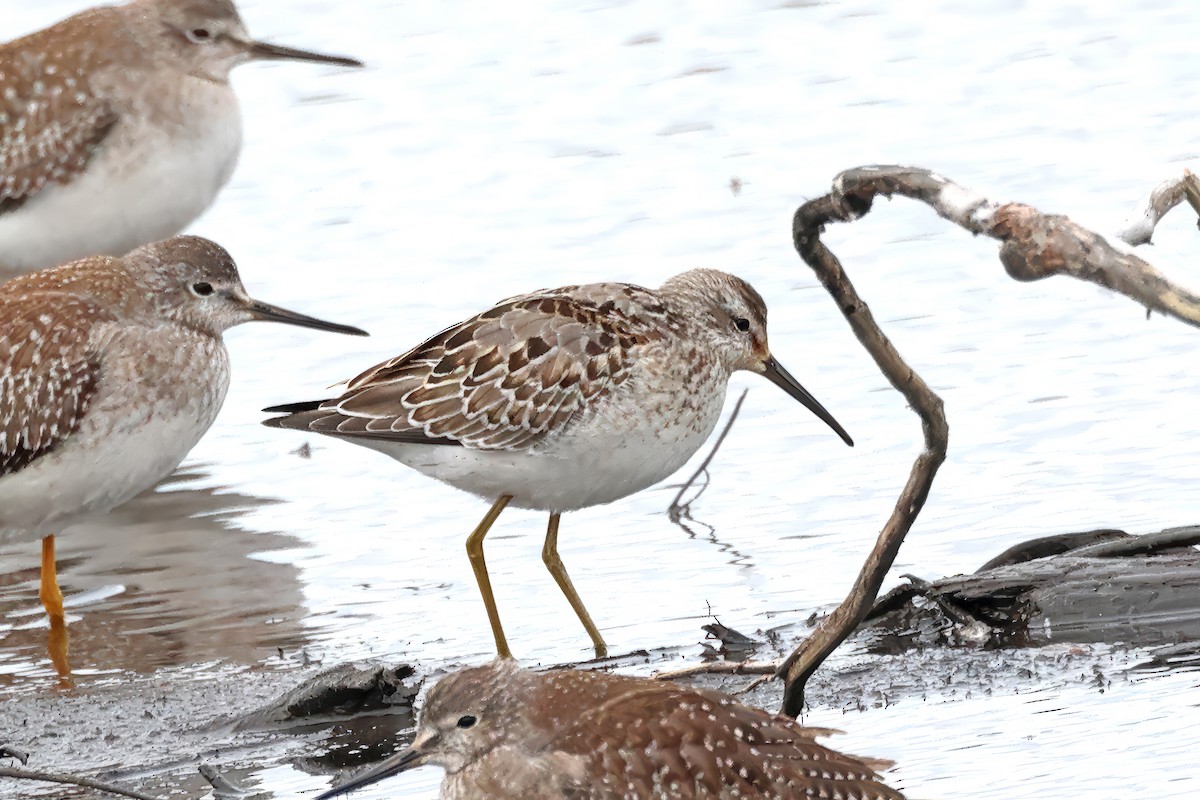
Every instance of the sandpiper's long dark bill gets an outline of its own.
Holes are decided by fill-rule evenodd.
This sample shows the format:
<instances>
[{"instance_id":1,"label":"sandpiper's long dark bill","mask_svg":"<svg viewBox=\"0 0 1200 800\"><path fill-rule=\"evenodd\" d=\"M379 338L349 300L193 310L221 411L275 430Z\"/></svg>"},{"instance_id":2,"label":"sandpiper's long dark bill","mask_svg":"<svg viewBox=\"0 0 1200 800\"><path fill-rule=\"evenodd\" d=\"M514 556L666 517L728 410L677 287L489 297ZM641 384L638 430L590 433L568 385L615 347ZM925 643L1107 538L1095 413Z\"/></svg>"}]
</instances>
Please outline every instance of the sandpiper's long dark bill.
<instances>
[{"instance_id":1,"label":"sandpiper's long dark bill","mask_svg":"<svg viewBox=\"0 0 1200 800\"><path fill-rule=\"evenodd\" d=\"M790 396L798 401L828 425L832 430L838 434L847 445L853 446L853 441L849 435L837 421L772 355L763 361L762 368L762 375L779 387Z\"/></svg>"},{"instance_id":2,"label":"sandpiper's long dark bill","mask_svg":"<svg viewBox=\"0 0 1200 800\"><path fill-rule=\"evenodd\" d=\"M849 436L827 411L769 354L765 301L745 280L714 270L693 270L672 278L655 290L618 282L570 286L515 297L447 329L409 351L361 373L339 397L266 408L282 415L265 421L268 426L327 434L378 450L422 472L492 502L492 508L467 539L467 547L499 654L509 655L483 555L483 539L506 505L550 512L542 559L589 634L598 657L607 653L605 642L577 594L556 549L561 512L612 502L663 480L685 464L718 425L731 373L742 369L766 376L807 407L849 443Z\"/></svg>"},{"instance_id":3,"label":"sandpiper's long dark bill","mask_svg":"<svg viewBox=\"0 0 1200 800\"><path fill-rule=\"evenodd\" d=\"M799 798L853 798L857 800L903 800L901 793L886 785L877 773L891 763L843 754L816 741L837 731L810 727L744 704L725 693L595 670L525 671L509 660L453 672L428 691L412 747L315 798L328 800L414 768L430 764L444 769L440 800L490 800L648 798L659 800L792 800Z\"/></svg>"},{"instance_id":4,"label":"sandpiper's long dark bill","mask_svg":"<svg viewBox=\"0 0 1200 800\"><path fill-rule=\"evenodd\" d=\"M341 67L361 67L359 60L259 41L250 36L231 0L136 0L126 4L92 8L45 29L0 45L0 275L17 274L92 255L121 255L140 245L176 235L205 210L232 175L242 146L241 113L229 77L235 66L252 61L291 60Z\"/></svg>"},{"instance_id":5,"label":"sandpiper's long dark bill","mask_svg":"<svg viewBox=\"0 0 1200 800\"><path fill-rule=\"evenodd\" d=\"M241 42L248 57L252 60L285 60L315 63L346 67L359 68L365 66L362 62L356 59L344 56L331 55L259 41L252 42Z\"/></svg>"},{"instance_id":6,"label":"sandpiper's long dark bill","mask_svg":"<svg viewBox=\"0 0 1200 800\"><path fill-rule=\"evenodd\" d=\"M367 332L357 327L330 322L302 314L256 300L243 301L239 299L255 320L278 322L295 326L359 336L369 336Z\"/></svg>"},{"instance_id":7,"label":"sandpiper's long dark bill","mask_svg":"<svg viewBox=\"0 0 1200 800\"><path fill-rule=\"evenodd\" d=\"M190 236L144 245L121 257L93 257L16 278L0 286L0 542L27 537L43 538L41 598L51 620L50 655L59 673L68 674L66 624L56 570L55 533L92 515L113 509L170 474L210 427L222 406L230 381L230 362L221 334L232 326L256 320L268 320L362 336L364 331L251 300L227 251L211 241Z\"/></svg>"}]
</instances>

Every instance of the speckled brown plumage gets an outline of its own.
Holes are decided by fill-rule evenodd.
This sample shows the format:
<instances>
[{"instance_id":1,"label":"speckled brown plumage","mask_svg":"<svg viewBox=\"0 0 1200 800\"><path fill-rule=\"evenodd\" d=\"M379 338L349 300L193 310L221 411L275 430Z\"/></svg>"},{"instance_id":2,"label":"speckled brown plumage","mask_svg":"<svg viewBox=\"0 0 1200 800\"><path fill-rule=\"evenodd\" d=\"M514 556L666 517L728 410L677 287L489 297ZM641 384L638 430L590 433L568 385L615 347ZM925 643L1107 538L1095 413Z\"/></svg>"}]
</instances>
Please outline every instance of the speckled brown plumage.
<instances>
[{"instance_id":1,"label":"speckled brown plumage","mask_svg":"<svg viewBox=\"0 0 1200 800\"><path fill-rule=\"evenodd\" d=\"M231 326L259 318L360 335L359 329L327 323L253 300L244 289L232 258L216 243L197 237L181 237L140 247L121 258L95 256L15 278L0 286L0 543L19 538L42 537L41 599L50 622L49 657L60 676L70 675L63 596L57 580L55 535L58 531L120 505L170 474L215 421L229 385L229 359L221 334Z\"/></svg>"},{"instance_id":2,"label":"speckled brown plumage","mask_svg":"<svg viewBox=\"0 0 1200 800\"><path fill-rule=\"evenodd\" d=\"M378 450L425 474L489 500L494 505L466 542L500 656L510 654L487 575L482 542L498 515L507 505L550 511L542 559L591 638L599 658L608 648L578 595L557 552L559 517L564 512L612 502L663 480L684 465L713 431L721 414L729 378L736 370L751 370L769 379L821 418L849 444L853 442L837 422L769 353L765 302L755 289L742 278L712 269L694 269L672 277L656 290L623 283L573 285L514 297L437 334L415 348L358 375L338 398L270 407L266 411L284 415L266 420L267 426L323 433Z\"/></svg>"},{"instance_id":3,"label":"speckled brown plumage","mask_svg":"<svg viewBox=\"0 0 1200 800\"><path fill-rule=\"evenodd\" d=\"M443 680L429 692L412 748L321 797L328 798L422 764L435 764L446 770L441 792L442 800L567 800L790 800L795 797L834 800L903 800L901 793L883 783L875 771L887 764L846 755L815 741L833 730L803 727L793 720L750 707L723 693L594 671L558 670L539 673L521 669L514 662L502 660L485 666L463 670Z\"/></svg>"},{"instance_id":4,"label":"speckled brown plumage","mask_svg":"<svg viewBox=\"0 0 1200 800\"><path fill-rule=\"evenodd\" d=\"M83 170L119 120L118 110L104 91L103 82L97 87L92 79L111 66L114 56L120 56L122 40L115 36L113 13L91 8L59 24L0 45L0 213L14 210L49 184L66 183Z\"/></svg>"},{"instance_id":5,"label":"speckled brown plumage","mask_svg":"<svg viewBox=\"0 0 1200 800\"><path fill-rule=\"evenodd\" d=\"M300 403L301 415L272 420L268 424L342 436L461 444L480 449L523 449L535 444L553 431L559 430L591 403L603 397L627 379L642 347L679 327L679 322L649 290L624 283L564 287L511 298L480 314L444 330L404 354L372 367L350 381L344 394L316 405Z\"/></svg>"},{"instance_id":6,"label":"speckled brown plumage","mask_svg":"<svg viewBox=\"0 0 1200 800\"><path fill-rule=\"evenodd\" d=\"M0 46L0 214L14 210L50 183L65 183L84 170L118 120L118 115L110 105L88 90L86 75L78 62L72 65L66 53L44 54L37 51L35 38L31 43L20 40Z\"/></svg>"},{"instance_id":7,"label":"speckled brown plumage","mask_svg":"<svg viewBox=\"0 0 1200 800\"><path fill-rule=\"evenodd\" d=\"M283 48L251 40L230 0L137 0L86 10L41 30L0 45L0 270L10 273L27 272L95 254L120 255L140 245L174 235L203 211L232 174L241 146L241 118L228 73L237 65L254 59L287 58L345 65L357 65L355 60Z\"/></svg>"},{"instance_id":8,"label":"speckled brown plumage","mask_svg":"<svg viewBox=\"0 0 1200 800\"><path fill-rule=\"evenodd\" d=\"M89 343L89 329L100 320L114 321L115 316L92 299L62 292L28 293L0 294L0 476L17 472L54 448L77 430L87 410L98 380L99 355ZM48 313L44 302L53 303L54 313Z\"/></svg>"},{"instance_id":9,"label":"speckled brown plumage","mask_svg":"<svg viewBox=\"0 0 1200 800\"><path fill-rule=\"evenodd\" d=\"M92 512L108 510L149 487L173 470L214 420L222 404L229 381L228 356L220 335L228 327L255 319L274 319L347 332L357 331L277 310L248 298L230 254L213 242L196 237L182 237L141 247L124 258L96 257L17 277L0 286L0 542L12 534L46 535Z\"/></svg>"}]
</instances>

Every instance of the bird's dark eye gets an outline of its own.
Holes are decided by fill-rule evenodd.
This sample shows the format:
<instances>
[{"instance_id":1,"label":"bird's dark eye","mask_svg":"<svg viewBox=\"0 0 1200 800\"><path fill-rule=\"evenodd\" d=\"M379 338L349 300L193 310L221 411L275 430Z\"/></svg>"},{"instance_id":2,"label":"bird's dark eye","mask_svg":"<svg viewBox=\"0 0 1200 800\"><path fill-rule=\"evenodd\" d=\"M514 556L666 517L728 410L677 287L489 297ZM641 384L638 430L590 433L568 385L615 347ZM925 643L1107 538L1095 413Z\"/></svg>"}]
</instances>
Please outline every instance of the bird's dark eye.
<instances>
[{"instance_id":1,"label":"bird's dark eye","mask_svg":"<svg viewBox=\"0 0 1200 800\"><path fill-rule=\"evenodd\" d=\"M457 722L457 727L462 728L470 728L476 723L477 719L474 715L463 715Z\"/></svg>"},{"instance_id":2,"label":"bird's dark eye","mask_svg":"<svg viewBox=\"0 0 1200 800\"><path fill-rule=\"evenodd\" d=\"M744 332L749 330L751 326L750 321L745 318L735 318L733 321L734 326L740 331Z\"/></svg>"},{"instance_id":3,"label":"bird's dark eye","mask_svg":"<svg viewBox=\"0 0 1200 800\"><path fill-rule=\"evenodd\" d=\"M194 43L198 43L207 41L211 39L212 35L211 31L206 28L195 28L187 32L187 38Z\"/></svg>"},{"instance_id":4,"label":"bird's dark eye","mask_svg":"<svg viewBox=\"0 0 1200 800\"><path fill-rule=\"evenodd\" d=\"M214 287L208 282L200 282L193 284L192 289L195 294L199 296L208 296L214 293Z\"/></svg>"}]
</instances>

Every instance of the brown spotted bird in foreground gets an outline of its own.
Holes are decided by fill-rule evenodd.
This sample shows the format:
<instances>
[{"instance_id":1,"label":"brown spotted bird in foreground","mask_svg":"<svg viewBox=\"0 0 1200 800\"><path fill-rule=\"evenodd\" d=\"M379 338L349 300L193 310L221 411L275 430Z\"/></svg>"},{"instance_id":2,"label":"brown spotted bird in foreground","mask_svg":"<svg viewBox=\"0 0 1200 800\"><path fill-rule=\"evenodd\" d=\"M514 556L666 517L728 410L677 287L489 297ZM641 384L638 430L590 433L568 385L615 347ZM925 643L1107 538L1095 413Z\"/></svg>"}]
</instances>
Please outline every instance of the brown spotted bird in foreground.
<instances>
[{"instance_id":1,"label":"brown spotted bird in foreground","mask_svg":"<svg viewBox=\"0 0 1200 800\"><path fill-rule=\"evenodd\" d=\"M836 731L805 727L790 719L748 706L723 693L596 671L562 670L536 672L520 668L509 658L465 670L445 678L429 691L411 747L317 798L326 800L419 766L432 765L445 769L440 796L443 800L789 800L804 798L838 800L904 800L902 795L882 782L875 770L888 764L846 755L819 744L816 739Z\"/></svg>"}]
</instances>

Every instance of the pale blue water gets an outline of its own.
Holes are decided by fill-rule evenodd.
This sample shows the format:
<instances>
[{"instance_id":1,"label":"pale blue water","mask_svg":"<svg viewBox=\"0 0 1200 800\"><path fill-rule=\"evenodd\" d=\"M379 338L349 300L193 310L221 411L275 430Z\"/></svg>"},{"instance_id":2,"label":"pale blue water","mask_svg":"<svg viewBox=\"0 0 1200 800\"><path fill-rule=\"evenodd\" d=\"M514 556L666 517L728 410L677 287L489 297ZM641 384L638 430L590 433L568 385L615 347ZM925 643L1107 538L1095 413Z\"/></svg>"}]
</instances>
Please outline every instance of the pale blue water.
<instances>
[{"instance_id":1,"label":"pale blue water","mask_svg":"<svg viewBox=\"0 0 1200 800\"><path fill-rule=\"evenodd\" d=\"M689 538L662 513L674 491L664 487L564 518L560 546L580 592L614 651L693 643L710 612L744 630L804 617L841 599L904 480L921 439L916 419L886 384L790 245L790 216L798 203L823 193L837 170L871 162L925 165L1000 199L1017 199L1113 230L1149 187L1197 162L1195 84L1200 8L1191 3L583 2L273 2L243 0L245 21L262 38L362 57L370 67L358 73L286 64L244 67L235 75L246 115L246 149L232 184L194 230L232 250L251 291L266 300L371 330L360 340L257 325L230 334L236 378L222 417L191 459L206 475L139 525L118 524L60 539L68 592L121 584L124 592L82 608L71 632L83 683L171 665L208 677L243 664L283 669L300 658L482 661L492 647L462 544L485 505L360 448L311 438L312 459L292 454L306 438L259 427L263 405L308 398L497 299L541 286L604 279L654 284L691 266L717 266L752 280L769 302L772 351L844 424L858 443L852 451L774 387L747 375L733 385L752 388L742 416L713 466L713 483L694 510L721 543ZM952 431L949 458L893 572L933 577L969 570L1024 537L1094 527L1144 531L1200 521L1196 332L1089 286L1061 279L1025 286L1005 277L992 242L975 239L901 199L826 237L895 344L944 399ZM899 761L893 780L913 797L1193 797L1200 787L1194 766L1196 679L1178 675L1118 685L1104 694L1032 680L1021 695L935 697L849 715L820 709L810 721L850 729L838 746ZM487 551L500 606L516 653L537 662L586 658L589 643L539 562L543 517L518 510L502 516ZM36 547L0 550L0 691L13 699L51 685L35 613ZM1192 286L1197 232L1182 210L1164 222L1147 257ZM41 26L83 6L72 1L7 2L5 36ZM287 766L267 765L261 776L283 798L328 785ZM434 796L438 776L429 770L359 797ZM281 500L222 521L218 492Z\"/></svg>"}]
</instances>

